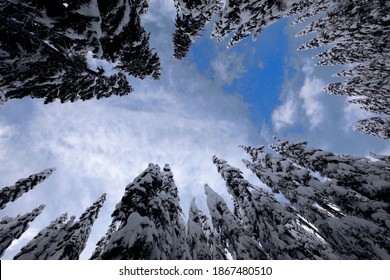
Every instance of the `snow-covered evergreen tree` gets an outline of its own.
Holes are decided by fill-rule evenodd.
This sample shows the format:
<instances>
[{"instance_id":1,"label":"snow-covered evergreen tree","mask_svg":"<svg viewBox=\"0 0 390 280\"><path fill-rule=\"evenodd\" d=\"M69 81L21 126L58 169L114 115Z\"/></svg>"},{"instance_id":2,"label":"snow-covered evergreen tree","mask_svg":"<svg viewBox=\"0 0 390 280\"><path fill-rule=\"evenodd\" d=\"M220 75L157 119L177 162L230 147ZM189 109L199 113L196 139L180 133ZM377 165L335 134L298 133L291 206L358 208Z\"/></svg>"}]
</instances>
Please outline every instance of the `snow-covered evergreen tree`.
<instances>
[{"instance_id":1,"label":"snow-covered evergreen tree","mask_svg":"<svg viewBox=\"0 0 390 280\"><path fill-rule=\"evenodd\" d=\"M337 180L332 180L328 179L323 182L311 174L309 170L297 166L287 159L274 156L265 152L263 146L255 148L246 145L244 148L251 156L251 161L244 160L244 162L249 169L254 172L261 181L271 188L274 193L282 193L306 219L313 222L328 216L342 217L346 215L354 216L369 220L383 227L390 229L390 205L388 202L372 200L349 188L345 187Z\"/></svg>"},{"instance_id":2,"label":"snow-covered evergreen tree","mask_svg":"<svg viewBox=\"0 0 390 280\"><path fill-rule=\"evenodd\" d=\"M332 5L333 6L336 1L334 0L301 0L297 1L293 1L296 2L292 4L292 8L291 9L286 15L286 16L297 15L293 21L292 20L292 25L296 24L301 23L314 16L329 9Z\"/></svg>"},{"instance_id":3,"label":"snow-covered evergreen tree","mask_svg":"<svg viewBox=\"0 0 390 280\"><path fill-rule=\"evenodd\" d=\"M222 177L225 181L229 192L232 195L235 206L235 213L239 213L240 220L243 224L246 231L261 244L263 248L272 259L333 259L337 257L327 242L319 238L314 227L304 219L290 206L276 200L273 194L268 193L262 189L251 184L242 176L242 172L237 168L229 166L226 161L213 156L213 161Z\"/></svg>"},{"instance_id":4,"label":"snow-covered evergreen tree","mask_svg":"<svg viewBox=\"0 0 390 280\"><path fill-rule=\"evenodd\" d=\"M158 246L158 234L154 223L149 219L150 203L151 198L161 189L161 180L159 167L149 163L148 168L137 177L136 177L132 183L126 186L125 193L112 214L113 219L113 223L117 224L117 231L112 233L111 237L104 248L101 253L100 259L146 259L150 258L159 259L160 256Z\"/></svg>"},{"instance_id":5,"label":"snow-covered evergreen tree","mask_svg":"<svg viewBox=\"0 0 390 280\"><path fill-rule=\"evenodd\" d=\"M144 13L148 1L136 1L124 0L112 1L108 4L100 0L66 1L20 1L0 0L0 9L2 16L0 20L0 50L1 54L0 69L0 89L2 93L1 102L14 98L22 98L28 96L34 98L45 98L46 103L58 99L62 102L108 97L113 94L121 96L133 91L123 72L118 73L107 77L102 68L95 70L90 69L87 64L86 55L91 52L96 59L108 59L116 64L119 71L123 71L140 78L151 76L155 78L159 78L160 64L157 55L152 53L149 48L148 37L140 24L140 14ZM116 22L112 19L111 15L115 15ZM111 25L111 29L106 28Z\"/></svg>"},{"instance_id":6,"label":"snow-covered evergreen tree","mask_svg":"<svg viewBox=\"0 0 390 280\"><path fill-rule=\"evenodd\" d=\"M334 154L334 153L315 148L308 147L306 142L291 143L288 141L278 140L276 145L270 145L270 147L284 157L303 167L315 172L319 172L321 176L333 179L337 179L341 185L350 188L364 196L370 199L388 202L390 199L390 172L388 164L382 161L371 161L365 158Z\"/></svg>"},{"instance_id":7,"label":"snow-covered evergreen tree","mask_svg":"<svg viewBox=\"0 0 390 280\"><path fill-rule=\"evenodd\" d=\"M14 240L19 239L22 235L29 227L29 223L35 220L36 217L41 214L46 205L41 205L30 212L23 215L20 215L15 218L7 216L2 218L0 222L0 258L4 254L5 250L11 245Z\"/></svg>"},{"instance_id":8,"label":"snow-covered evergreen tree","mask_svg":"<svg viewBox=\"0 0 390 280\"><path fill-rule=\"evenodd\" d=\"M112 215L114 223L118 224L118 230L112 234L104 249L101 252L100 259L186 259L190 258L186 236L186 231L183 220L176 187L173 179L173 175L167 164L162 171L158 165L149 164L148 168L137 177L136 177L132 183L126 186L125 193L121 200L117 205Z\"/></svg>"},{"instance_id":9,"label":"snow-covered evergreen tree","mask_svg":"<svg viewBox=\"0 0 390 280\"><path fill-rule=\"evenodd\" d=\"M216 37L220 41L227 37L229 34L234 33L228 44L228 48L236 44L248 36L253 32L253 39L255 39L261 32L264 28L270 25L291 12L291 10L298 1L294 0L242 0L244 1L229 0L222 11L220 12L218 20L215 22L212 34L212 37Z\"/></svg>"},{"instance_id":10,"label":"snow-covered evergreen tree","mask_svg":"<svg viewBox=\"0 0 390 280\"><path fill-rule=\"evenodd\" d=\"M214 191L207 185L205 185L205 191L207 198L207 203L210 213L217 242L230 253L233 259L241 260L252 259L267 259L269 258L260 246L258 242L245 232L240 223L230 210L223 198Z\"/></svg>"},{"instance_id":11,"label":"snow-covered evergreen tree","mask_svg":"<svg viewBox=\"0 0 390 280\"><path fill-rule=\"evenodd\" d=\"M142 79L149 76L155 79L159 79L161 67L157 54L152 52L149 46L149 36L141 25L141 15L145 14L148 10L148 0L116 0L112 1L98 0L98 3L102 19L102 34L101 41L104 55L103 57L112 61L120 61L116 68L125 71L131 75Z\"/></svg>"},{"instance_id":12,"label":"snow-covered evergreen tree","mask_svg":"<svg viewBox=\"0 0 390 280\"><path fill-rule=\"evenodd\" d=\"M33 189L37 185L49 177L55 170L55 168L51 168L43 170L39 173L31 175L27 178L20 179L12 186L8 186L0 189L0 209L5 208L6 204L10 202L14 201L20 197L25 193Z\"/></svg>"},{"instance_id":13,"label":"snow-covered evergreen tree","mask_svg":"<svg viewBox=\"0 0 390 280\"><path fill-rule=\"evenodd\" d=\"M64 213L54 220L46 227L39 232L28 244L21 248L20 252L14 256L15 260L41 260L47 259L47 257L55 253L53 250L55 250L58 242L62 240L67 229L74 221L74 217L70 218L70 222L67 222L67 213Z\"/></svg>"},{"instance_id":14,"label":"snow-covered evergreen tree","mask_svg":"<svg viewBox=\"0 0 390 280\"><path fill-rule=\"evenodd\" d=\"M178 194L178 190L173 178L173 174L169 165L166 163L162 171L162 191L160 194L162 201L163 208L168 214L168 220L163 221L161 224L166 223L170 221L171 225L167 228L163 230L162 234L169 234L166 238L172 238L172 244L170 250L167 248L166 256L170 256L169 259L189 259L191 258L187 241L186 228L183 218L183 215Z\"/></svg>"},{"instance_id":15,"label":"snow-covered evergreen tree","mask_svg":"<svg viewBox=\"0 0 390 280\"><path fill-rule=\"evenodd\" d=\"M377 117L373 117L371 118L358 121L357 125L355 129L363 133L372 135L380 137L386 139L390 139L390 118Z\"/></svg>"},{"instance_id":16,"label":"snow-covered evergreen tree","mask_svg":"<svg viewBox=\"0 0 390 280\"><path fill-rule=\"evenodd\" d=\"M218 255L214 255L213 250L212 230L212 226L210 221L206 215L198 208L195 202L195 198L193 198L190 205L188 223L187 222L188 238L189 250L191 254L192 259L197 260L206 260L217 259ZM219 251L223 252L223 248Z\"/></svg>"},{"instance_id":17,"label":"snow-covered evergreen tree","mask_svg":"<svg viewBox=\"0 0 390 280\"><path fill-rule=\"evenodd\" d=\"M330 193L324 193L331 188L327 182L321 182L316 178L310 174L308 170L296 166L291 162L286 159L276 157L264 151L264 146L260 146L255 148L250 146L241 146L251 157L251 161L243 160L244 164L265 184L276 194L280 193L284 195L298 212L306 219L310 221L315 221L324 219L329 215L341 217L343 214L336 210L331 205L335 203ZM320 208L326 211L323 212L319 211ZM316 207L312 205L318 205L321 207Z\"/></svg>"},{"instance_id":18,"label":"snow-covered evergreen tree","mask_svg":"<svg viewBox=\"0 0 390 280\"><path fill-rule=\"evenodd\" d=\"M221 0L175 0L175 4L177 11L175 24L176 28L173 38L174 48L174 57L179 60L183 59L189 50L190 46L196 39L206 24L210 21L212 16L218 12L222 8L222 4Z\"/></svg>"},{"instance_id":19,"label":"snow-covered evergreen tree","mask_svg":"<svg viewBox=\"0 0 390 280\"><path fill-rule=\"evenodd\" d=\"M297 35L305 35L311 32L316 32L316 36L299 49L304 50L324 46L328 48L314 57L321 59L317 65L331 65L354 64L352 69L342 71L336 75L347 78L340 82L331 83L324 89L331 94L350 96L349 102L361 105L362 109L378 114L389 115L389 92L390 78L388 74L390 70L390 46L389 42L390 32L388 15L390 11L390 4L384 0L363 1L348 0L344 1L336 1L326 13L311 23ZM355 130L387 139L390 138L388 117L376 117L371 119L361 120Z\"/></svg>"},{"instance_id":20,"label":"snow-covered evergreen tree","mask_svg":"<svg viewBox=\"0 0 390 280\"><path fill-rule=\"evenodd\" d=\"M62 240L59 241L53 255L48 256L48 259L57 260L77 260L85 247L91 231L91 229L104 203L106 198L106 194L103 194L99 199L86 209L84 213L80 216L79 220L70 226L67 230L65 235Z\"/></svg>"},{"instance_id":21,"label":"snow-covered evergreen tree","mask_svg":"<svg viewBox=\"0 0 390 280\"><path fill-rule=\"evenodd\" d=\"M341 186L337 180L329 180L322 182L313 176L306 170L295 165L286 159L278 158L264 152L263 146L257 148L247 147L243 148L251 155L252 161L244 161L249 168L255 173L262 182L266 184L275 192L280 192L290 200L291 204L302 216L316 227L316 233L332 245L332 249L343 259L382 259L389 255L389 246L383 244L388 243L390 231L390 215L387 210L390 205L384 202L372 201L350 189ZM344 233L349 227L349 234Z\"/></svg>"}]
</instances>

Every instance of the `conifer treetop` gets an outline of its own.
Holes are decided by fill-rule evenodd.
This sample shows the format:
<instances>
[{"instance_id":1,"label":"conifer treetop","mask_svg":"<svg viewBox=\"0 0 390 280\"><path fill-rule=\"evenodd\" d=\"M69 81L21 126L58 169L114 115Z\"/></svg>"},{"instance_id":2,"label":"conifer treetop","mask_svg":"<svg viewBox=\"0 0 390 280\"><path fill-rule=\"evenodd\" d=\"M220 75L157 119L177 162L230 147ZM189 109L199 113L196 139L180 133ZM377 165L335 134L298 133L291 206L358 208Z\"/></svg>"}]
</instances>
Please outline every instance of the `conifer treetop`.
<instances>
[{"instance_id":1,"label":"conifer treetop","mask_svg":"<svg viewBox=\"0 0 390 280\"><path fill-rule=\"evenodd\" d=\"M0 209L4 209L7 203L15 201L25 193L31 190L37 185L42 182L50 176L56 169L54 168L48 168L36 174L31 175L27 178L20 179L12 186L8 186L0 189Z\"/></svg>"}]
</instances>

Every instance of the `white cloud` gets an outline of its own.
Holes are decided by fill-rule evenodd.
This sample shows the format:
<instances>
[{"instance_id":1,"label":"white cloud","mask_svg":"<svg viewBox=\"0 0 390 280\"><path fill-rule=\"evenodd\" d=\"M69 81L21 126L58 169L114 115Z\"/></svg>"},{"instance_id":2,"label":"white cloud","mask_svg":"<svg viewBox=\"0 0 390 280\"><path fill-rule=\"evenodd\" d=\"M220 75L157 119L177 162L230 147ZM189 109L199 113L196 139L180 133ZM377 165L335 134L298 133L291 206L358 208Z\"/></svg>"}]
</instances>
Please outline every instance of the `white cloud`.
<instances>
[{"instance_id":1,"label":"white cloud","mask_svg":"<svg viewBox=\"0 0 390 280\"><path fill-rule=\"evenodd\" d=\"M7 147L8 143L12 138L16 132L14 127L10 125L4 124L0 122L0 156L3 157L4 157L7 151Z\"/></svg>"},{"instance_id":2,"label":"white cloud","mask_svg":"<svg viewBox=\"0 0 390 280\"><path fill-rule=\"evenodd\" d=\"M272 113L272 120L274 127L276 131L290 127L294 125L297 119L297 105L295 101L294 100L292 93L289 93L287 98L285 102L281 105L276 108Z\"/></svg>"},{"instance_id":3,"label":"white cloud","mask_svg":"<svg viewBox=\"0 0 390 280\"><path fill-rule=\"evenodd\" d=\"M308 123L311 130L315 128L325 121L325 110L323 97L325 94L322 89L325 85L323 81L314 75L314 69L310 61L307 61L302 68L303 80L303 85L299 87L296 86L297 81L293 79L289 80L286 80L285 84L282 90L282 104L274 109L272 116L273 127L278 132L282 130L294 127L298 124L304 125Z\"/></svg>"},{"instance_id":4,"label":"white cloud","mask_svg":"<svg viewBox=\"0 0 390 280\"><path fill-rule=\"evenodd\" d=\"M244 56L233 52L226 52L222 53L219 53L213 61L211 61L211 68L213 69L215 77L217 81L223 84L230 85L234 80L239 78L242 74L246 72L246 70L243 64Z\"/></svg>"},{"instance_id":5,"label":"white cloud","mask_svg":"<svg viewBox=\"0 0 390 280\"><path fill-rule=\"evenodd\" d=\"M321 100L321 95L325 94L322 90L325 84L322 80L312 76L313 72L312 66L306 64L303 69L304 73L306 74L305 78L304 83L299 93L299 97L303 100L303 108L310 124L311 129L317 126L323 122L325 118L325 110L323 106L323 102Z\"/></svg>"},{"instance_id":6,"label":"white cloud","mask_svg":"<svg viewBox=\"0 0 390 280\"><path fill-rule=\"evenodd\" d=\"M164 22L166 17L170 18L172 22L172 26L176 13L176 9L173 0L166 0L162 1L150 1L149 6L149 12L142 16L142 21L146 23L152 23L156 24L161 28L163 27L165 23Z\"/></svg>"}]
</instances>

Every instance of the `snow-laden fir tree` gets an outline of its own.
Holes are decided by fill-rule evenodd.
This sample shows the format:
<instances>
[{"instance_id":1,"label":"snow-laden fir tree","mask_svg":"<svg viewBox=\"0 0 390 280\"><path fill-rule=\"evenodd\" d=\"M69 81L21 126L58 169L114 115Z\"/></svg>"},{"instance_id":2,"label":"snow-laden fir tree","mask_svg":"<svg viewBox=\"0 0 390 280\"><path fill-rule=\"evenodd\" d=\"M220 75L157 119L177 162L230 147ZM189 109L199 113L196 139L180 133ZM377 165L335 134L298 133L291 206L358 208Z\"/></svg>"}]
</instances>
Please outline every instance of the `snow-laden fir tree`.
<instances>
[{"instance_id":1,"label":"snow-laden fir tree","mask_svg":"<svg viewBox=\"0 0 390 280\"><path fill-rule=\"evenodd\" d=\"M195 260L208 260L212 259L212 254L211 254L209 237L204 230L204 225L208 220L207 216L203 214L202 210L199 210L195 202L195 198L193 198L190 205L188 221L187 225L189 250L191 253L191 258Z\"/></svg>"},{"instance_id":2,"label":"snow-laden fir tree","mask_svg":"<svg viewBox=\"0 0 390 280\"><path fill-rule=\"evenodd\" d=\"M304 217L311 221L315 221L322 218L317 216L319 210L329 216L342 217L346 215L354 216L369 220L381 226L390 230L390 206L389 202L372 200L349 188L342 185L338 180L325 178L322 182L308 170L298 166L286 158L276 157L264 151L264 146L257 147L243 146L245 150L251 157L251 161L243 160L246 166L265 184L272 189L273 193L282 193Z\"/></svg>"},{"instance_id":3,"label":"snow-laden fir tree","mask_svg":"<svg viewBox=\"0 0 390 280\"><path fill-rule=\"evenodd\" d=\"M390 216L386 209L389 209L389 204L381 201L373 201L364 197L352 190L339 185L337 180L329 180L322 182L310 174L308 170L298 167L288 160L281 158L277 158L268 153L264 152L264 146L257 147L259 148L243 147L251 156L251 161L244 161L248 168L252 170L260 180L272 189L276 193L281 193L286 197L297 212L316 227L316 233L332 245L333 250L343 259L386 259L390 257L388 244L390 232Z\"/></svg>"},{"instance_id":4,"label":"snow-laden fir tree","mask_svg":"<svg viewBox=\"0 0 390 280\"><path fill-rule=\"evenodd\" d=\"M176 187L173 180L173 176L167 164L162 171L158 165L149 164L148 168L137 177L126 187L125 192L121 200L117 205L112 215L114 223L118 224L118 229L111 236L105 247L101 252L99 259L189 259L190 255L187 242L185 228Z\"/></svg>"},{"instance_id":5,"label":"snow-laden fir tree","mask_svg":"<svg viewBox=\"0 0 390 280\"><path fill-rule=\"evenodd\" d=\"M324 177L338 180L341 185L351 189L370 199L387 202L390 201L390 171L388 163L382 160L372 161L366 158L357 157L346 155L338 155L331 152L307 146L307 142L299 142L295 143L283 140L277 140L276 145L270 145L270 147L282 156L303 167L314 172L319 172L320 175Z\"/></svg>"},{"instance_id":6,"label":"snow-laden fir tree","mask_svg":"<svg viewBox=\"0 0 390 280\"><path fill-rule=\"evenodd\" d=\"M0 34L2 58L0 62L0 89L5 93L4 100L29 96L33 98L45 98L45 104L59 98L62 102L107 97L112 94L121 95L127 94L132 90L124 75L120 73L109 77L103 76L103 69L96 71L88 68L85 55L91 48L96 49L92 44L93 39L89 40L89 34L94 33L91 29L99 19L92 16L85 16L72 9L78 9L72 5L64 6L62 1L11 1L1 0L0 4L1 16ZM84 8L84 14L93 9L93 5Z\"/></svg>"},{"instance_id":7,"label":"snow-laden fir tree","mask_svg":"<svg viewBox=\"0 0 390 280\"><path fill-rule=\"evenodd\" d=\"M192 259L197 260L220 260L226 259L226 253L220 242L217 242L217 233L213 229L212 223L209 219L197 206L195 202L195 198L193 198L190 205L188 223L187 222L188 238L189 250L191 254Z\"/></svg>"},{"instance_id":8,"label":"snow-laden fir tree","mask_svg":"<svg viewBox=\"0 0 390 280\"><path fill-rule=\"evenodd\" d=\"M291 10L298 1L296 0L245 0L241 1L233 0L228 0L224 8L220 13L218 18L214 25L212 33L212 37L216 37L220 41L222 40L232 33L234 34L229 41L228 48L236 44L253 33L254 41L264 28L270 25L291 12Z\"/></svg>"},{"instance_id":9,"label":"snow-laden fir tree","mask_svg":"<svg viewBox=\"0 0 390 280\"><path fill-rule=\"evenodd\" d=\"M241 222L245 230L260 243L267 254L273 259L333 259L337 257L327 242L320 238L316 233L314 227L299 215L290 205L277 201L273 194L271 194L251 184L242 176L242 172L237 168L228 165L226 161L213 156L213 161L222 177L225 181L229 192L232 195L234 204L234 212Z\"/></svg>"},{"instance_id":10,"label":"snow-laden fir tree","mask_svg":"<svg viewBox=\"0 0 390 280\"><path fill-rule=\"evenodd\" d=\"M35 220L36 217L41 214L46 205L41 205L30 212L23 215L19 215L15 218L7 216L3 217L0 222L0 258L4 254L5 250L11 245L14 240L19 239L22 235L29 227L29 223Z\"/></svg>"},{"instance_id":11,"label":"snow-laden fir tree","mask_svg":"<svg viewBox=\"0 0 390 280\"><path fill-rule=\"evenodd\" d=\"M260 246L258 242L245 232L237 217L231 212L223 198L207 185L205 185L205 191L207 198L207 203L210 213L217 241L228 251L232 258L238 260L261 259L268 259L268 256Z\"/></svg>"},{"instance_id":12,"label":"snow-laden fir tree","mask_svg":"<svg viewBox=\"0 0 390 280\"><path fill-rule=\"evenodd\" d=\"M174 35L175 57L179 59L183 58L199 32L210 19L213 14L218 14L217 20L214 24L211 36L216 38L221 41L230 35L232 35L227 46L230 47L236 44L248 36L252 33L254 41L263 29L282 18L287 16L298 15L293 23L299 23L317 14L325 11L334 4L334 0L244 0L240 1L234 0L227 0L224 4L219 0L199 0L193 1L179 0L175 0L175 5L177 9L176 26L176 31Z\"/></svg>"},{"instance_id":13,"label":"snow-laden fir tree","mask_svg":"<svg viewBox=\"0 0 390 280\"><path fill-rule=\"evenodd\" d=\"M162 191L160 195L162 202L163 209L168 213L167 220L162 220L161 225L165 224L169 220L171 223L170 227L162 231L162 234L166 235L168 238L172 238L172 243L171 248L167 247L164 255L168 256L172 259L191 259L188 245L186 231L186 226L183 219L183 213L180 204L180 200L178 194L178 190L173 178L173 174L169 165L166 163L162 171Z\"/></svg>"},{"instance_id":14,"label":"snow-laden fir tree","mask_svg":"<svg viewBox=\"0 0 390 280\"><path fill-rule=\"evenodd\" d=\"M108 77L102 68L94 70L88 66L86 55L90 54L99 59L108 59L117 65L117 70L124 71L137 77L143 78L147 76L158 78L160 69L159 58L149 49L148 36L140 25L140 14L144 12L148 1L110 1L111 6L100 0L68 1L20 1L0 0L0 10L2 15L0 19L0 50L1 55L0 66L0 77L1 103L13 98L22 98L28 96L34 98L44 98L46 103L59 99L62 102L108 97L113 94L121 96L133 91L123 72L116 73ZM108 15L115 14L116 22ZM106 26L113 26L108 31Z\"/></svg>"},{"instance_id":15,"label":"snow-laden fir tree","mask_svg":"<svg viewBox=\"0 0 390 280\"><path fill-rule=\"evenodd\" d=\"M113 224L117 225L117 230L111 234L110 238L101 252L99 259L147 259L151 258L158 259L160 256L158 245L158 234L155 226L153 222L149 217L149 212L152 208L149 202L161 188L161 175L159 167L149 163L148 168L137 177L136 177L132 183L126 186L125 193L112 214Z\"/></svg>"},{"instance_id":16,"label":"snow-laden fir tree","mask_svg":"<svg viewBox=\"0 0 390 280\"><path fill-rule=\"evenodd\" d=\"M39 232L28 244L22 247L19 253L14 256L14 260L43 260L47 259L50 255L54 254L58 243L64 238L67 229L73 224L74 220L74 215L67 223L67 213L64 213L54 220L46 227Z\"/></svg>"},{"instance_id":17,"label":"snow-laden fir tree","mask_svg":"<svg viewBox=\"0 0 390 280\"><path fill-rule=\"evenodd\" d=\"M175 0L175 4L177 11L175 23L176 30L173 35L174 51L174 57L180 60L185 57L191 45L196 39L206 24L210 21L212 16L218 12L222 8L222 4L221 0Z\"/></svg>"},{"instance_id":18,"label":"snow-laden fir tree","mask_svg":"<svg viewBox=\"0 0 390 280\"><path fill-rule=\"evenodd\" d=\"M296 15L296 16L292 22L292 26L293 25L304 22L308 19L327 10L331 7L333 6L336 1L334 0L301 0L297 1L294 1L290 10L285 16L289 16Z\"/></svg>"},{"instance_id":19,"label":"snow-laden fir tree","mask_svg":"<svg viewBox=\"0 0 390 280\"><path fill-rule=\"evenodd\" d=\"M103 194L93 204L84 211L77 222L73 223L66 231L65 235L58 243L52 255L48 256L47 260L48 259L53 260L77 260L84 249L94 223L97 218L101 208L106 200L106 194Z\"/></svg>"},{"instance_id":20,"label":"snow-laden fir tree","mask_svg":"<svg viewBox=\"0 0 390 280\"><path fill-rule=\"evenodd\" d=\"M372 117L372 118L361 120L359 120L356 126L356 130L366 134L368 134L380 137L386 139L390 139L390 118L380 117Z\"/></svg>"},{"instance_id":21,"label":"snow-laden fir tree","mask_svg":"<svg viewBox=\"0 0 390 280\"><path fill-rule=\"evenodd\" d=\"M103 58L113 61L118 61L119 63L115 68L125 71L131 75L142 79L149 76L155 79L159 79L161 67L159 59L156 53L153 53L149 46L149 36L141 25L141 15L145 14L148 10L148 0L117 0L111 1L99 0L98 5L100 10L102 21L101 29L102 35L101 40L103 51Z\"/></svg>"},{"instance_id":22,"label":"snow-laden fir tree","mask_svg":"<svg viewBox=\"0 0 390 280\"><path fill-rule=\"evenodd\" d=\"M317 65L334 65L353 64L352 69L342 71L336 75L342 77L347 77L343 81L332 83L325 88L330 94L350 96L349 102L360 105L361 109L384 116L361 120L355 129L363 133L370 134L386 139L390 138L389 104L390 77L389 73L390 69L390 31L388 15L390 11L390 3L385 0L361 1L347 0L337 2L322 16L312 22L302 31L297 35L305 35L312 32L316 32L315 37L303 45L300 49L305 50L324 46L328 48L314 57L320 59Z\"/></svg>"},{"instance_id":23,"label":"snow-laden fir tree","mask_svg":"<svg viewBox=\"0 0 390 280\"><path fill-rule=\"evenodd\" d=\"M241 146L251 157L251 161L243 160L244 164L266 185L276 194L282 194L304 218L310 221L322 220L329 215L340 217L343 215L335 206L334 196L339 197L339 193L333 190L333 195L330 195L331 186L326 182L322 182L318 179L310 174L308 170L299 167L292 164L292 162L282 158L275 157L271 154L264 151L264 146L260 146L255 148L250 146ZM325 211L319 211L320 209Z\"/></svg>"},{"instance_id":24,"label":"snow-laden fir tree","mask_svg":"<svg viewBox=\"0 0 390 280\"><path fill-rule=\"evenodd\" d=\"M6 204L10 202L14 201L20 197L25 193L31 190L37 185L42 182L50 176L55 170L55 168L50 168L42 171L36 174L31 175L27 178L20 179L12 186L8 186L0 189L0 209L5 208Z\"/></svg>"}]
</instances>

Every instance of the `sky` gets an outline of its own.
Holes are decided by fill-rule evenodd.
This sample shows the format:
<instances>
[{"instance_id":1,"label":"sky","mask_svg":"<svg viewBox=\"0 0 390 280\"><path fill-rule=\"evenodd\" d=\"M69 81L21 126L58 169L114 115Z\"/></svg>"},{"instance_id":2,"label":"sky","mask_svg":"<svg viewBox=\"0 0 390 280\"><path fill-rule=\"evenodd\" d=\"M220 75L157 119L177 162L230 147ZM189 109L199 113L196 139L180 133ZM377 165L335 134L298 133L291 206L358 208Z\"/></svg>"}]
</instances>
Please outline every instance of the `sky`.
<instances>
[{"instance_id":1,"label":"sky","mask_svg":"<svg viewBox=\"0 0 390 280\"><path fill-rule=\"evenodd\" d=\"M163 67L160 81L129 79L135 91L127 96L62 104L58 101L44 106L43 100L11 100L0 107L0 187L13 185L17 180L51 167L57 169L48 179L1 211L0 217L23 214L43 203L47 207L30 226L29 230L7 250L2 259L10 259L39 231L64 212L77 217L103 193L107 192L107 200L100 213L81 258L88 259L98 240L104 235L111 220L110 215L123 194L125 187L151 163L170 164L178 187L185 221L187 220L189 203L194 196L198 205L207 213L203 186L206 183L231 203L223 181L211 159L214 154L242 170L246 179L261 187L259 180L245 168L241 160L248 157L237 145L270 145L275 136L293 141L306 140L312 146L338 153L367 157L370 151L381 154L390 154L390 145L388 141L356 132L352 128L357 120L371 116L354 105L347 104L344 97L332 96L321 90L326 84L336 80L332 75L339 67L316 67L312 56L320 50L299 52L297 48L311 37L296 38L295 34L305 25L290 27L290 19L284 19L269 27L253 42L250 37L230 49L226 49L227 41L210 40L211 24L206 27L184 60L176 61L173 56L172 36L175 16L174 4L170 1L150 1L150 12L142 18L143 25L150 34L150 43L159 56Z\"/></svg>"}]
</instances>

